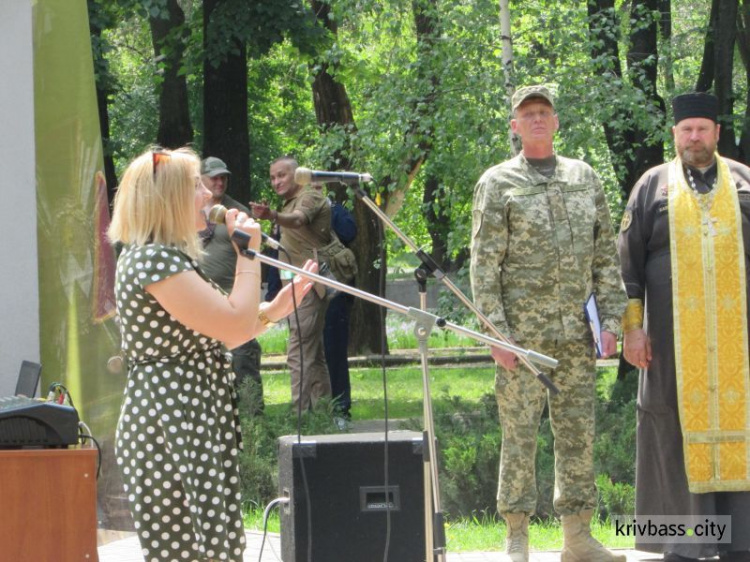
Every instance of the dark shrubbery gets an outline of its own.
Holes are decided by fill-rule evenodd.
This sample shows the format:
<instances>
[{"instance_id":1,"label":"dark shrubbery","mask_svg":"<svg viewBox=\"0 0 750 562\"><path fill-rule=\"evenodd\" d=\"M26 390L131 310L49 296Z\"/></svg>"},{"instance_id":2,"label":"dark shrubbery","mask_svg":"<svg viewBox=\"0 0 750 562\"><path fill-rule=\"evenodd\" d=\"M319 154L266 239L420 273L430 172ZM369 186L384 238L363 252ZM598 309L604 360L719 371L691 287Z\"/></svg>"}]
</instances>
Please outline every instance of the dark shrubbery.
<instances>
[{"instance_id":1,"label":"dark shrubbery","mask_svg":"<svg viewBox=\"0 0 750 562\"><path fill-rule=\"evenodd\" d=\"M444 511L452 515L466 515L487 510L494 511L501 434L499 428L497 409L494 396L486 394L479 404L468 403L455 396L443 396L434 412L436 435L438 442L441 497ZM421 420L413 420L414 429L418 428Z\"/></svg>"},{"instance_id":2,"label":"dark shrubbery","mask_svg":"<svg viewBox=\"0 0 750 562\"><path fill-rule=\"evenodd\" d=\"M609 401L600 399L597 404L597 434L594 449L600 500L599 512L602 519L613 515L634 514L635 488L636 401L638 378L638 372L632 369L623 380L616 380L612 386Z\"/></svg>"}]
</instances>

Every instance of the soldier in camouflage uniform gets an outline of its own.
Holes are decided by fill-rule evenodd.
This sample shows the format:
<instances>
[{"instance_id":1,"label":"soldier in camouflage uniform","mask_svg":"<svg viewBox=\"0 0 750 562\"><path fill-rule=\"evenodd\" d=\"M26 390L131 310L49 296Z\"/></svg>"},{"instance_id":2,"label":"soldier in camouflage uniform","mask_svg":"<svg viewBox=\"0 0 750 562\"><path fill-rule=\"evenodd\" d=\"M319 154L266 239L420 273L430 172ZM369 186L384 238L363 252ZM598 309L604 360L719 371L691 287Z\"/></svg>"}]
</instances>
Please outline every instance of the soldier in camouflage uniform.
<instances>
[{"instance_id":1,"label":"soldier in camouflage uniform","mask_svg":"<svg viewBox=\"0 0 750 562\"><path fill-rule=\"evenodd\" d=\"M558 359L558 367L547 374L561 392L550 396L528 371L517 368L518 358L511 352L497 348L490 350L498 366L495 387L503 435L499 475L498 510L507 522L506 561L523 562L528 561L528 521L536 506L535 457L539 421L547 400L555 439L555 486L554 507L561 516L564 533L563 562L625 561L625 557L613 555L590 536L589 523L597 498L593 460L595 389L595 351L592 335L584 314L584 303L592 292L596 295L602 325L601 344L603 357L615 352L620 319L626 303L615 245L615 236L599 178L587 163L555 155L552 142L559 125L550 90L540 85L518 89L512 99L512 131L521 137L522 154L484 172L474 191L471 257L471 281L475 304L501 332L520 345Z\"/></svg>"}]
</instances>

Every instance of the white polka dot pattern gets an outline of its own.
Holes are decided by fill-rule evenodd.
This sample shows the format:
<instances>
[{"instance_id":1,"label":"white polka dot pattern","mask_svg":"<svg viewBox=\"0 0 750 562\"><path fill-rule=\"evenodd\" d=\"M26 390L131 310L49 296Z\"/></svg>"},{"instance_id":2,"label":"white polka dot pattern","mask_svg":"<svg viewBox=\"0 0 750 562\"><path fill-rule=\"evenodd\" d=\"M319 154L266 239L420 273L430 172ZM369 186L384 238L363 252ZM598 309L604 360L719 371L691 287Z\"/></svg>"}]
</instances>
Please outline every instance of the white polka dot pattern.
<instances>
[{"instance_id":1,"label":"white polka dot pattern","mask_svg":"<svg viewBox=\"0 0 750 562\"><path fill-rule=\"evenodd\" d=\"M179 250L151 243L142 247L127 247L117 261L116 294L121 326L123 352L129 361L129 375L117 430L115 451L145 560L151 562L205 561L209 559L231 562L241 562L245 541L240 507L239 460L241 440L231 364L219 342L188 329L167 313L145 289L148 284L160 281L180 272L195 270L202 275L196 263Z\"/></svg>"}]
</instances>

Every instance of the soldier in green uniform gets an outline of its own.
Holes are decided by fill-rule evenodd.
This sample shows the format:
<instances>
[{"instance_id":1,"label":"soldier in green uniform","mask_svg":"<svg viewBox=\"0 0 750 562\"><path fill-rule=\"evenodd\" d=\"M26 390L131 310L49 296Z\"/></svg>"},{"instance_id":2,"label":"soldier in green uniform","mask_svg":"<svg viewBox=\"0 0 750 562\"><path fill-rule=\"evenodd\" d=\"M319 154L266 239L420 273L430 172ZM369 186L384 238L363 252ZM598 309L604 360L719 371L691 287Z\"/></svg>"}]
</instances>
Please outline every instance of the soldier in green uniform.
<instances>
[{"instance_id":1,"label":"soldier in green uniform","mask_svg":"<svg viewBox=\"0 0 750 562\"><path fill-rule=\"evenodd\" d=\"M279 259L299 268L307 259L318 260L317 250L331 243L331 211L326 199L317 189L296 184L294 177L298 164L296 159L285 155L273 161L270 166L271 185L284 202L280 211L273 210L265 203L250 203L255 218L274 221L281 229L281 246L287 250L279 255ZM331 398L332 392L324 350L323 339L327 303L325 287L318 283L305 299L300 301L295 314L289 318L289 334L287 358L291 376L292 404L305 410L312 408L322 398Z\"/></svg>"},{"instance_id":2,"label":"soldier in green uniform","mask_svg":"<svg viewBox=\"0 0 750 562\"><path fill-rule=\"evenodd\" d=\"M596 295L602 327L600 343L603 357L615 353L620 320L626 303L615 245L615 237L600 180L592 168L584 162L557 156L552 142L559 125L552 95L545 86L530 86L519 89L513 96L511 128L521 139L523 153L484 172L474 190L471 260L471 281L475 304L505 336L522 346L556 358L560 365L547 374L561 392L551 396L519 365L515 354L495 347L490 351L497 364L495 387L503 435L499 475L498 510L507 522L506 561L528 562L528 521L536 506L535 458L538 426L546 400L555 440L555 509L561 516L564 533L563 562L625 561L625 557L613 555L590 536L589 524L597 498L593 460L596 355L593 338L584 314L584 304L591 293Z\"/></svg>"},{"instance_id":3,"label":"soldier in green uniform","mask_svg":"<svg viewBox=\"0 0 750 562\"><path fill-rule=\"evenodd\" d=\"M229 295L234 283L234 278L237 261L237 255L226 225L207 222L207 228L198 233L203 243L204 255L201 267L208 277L219 285ZM252 339L232 350L232 365L236 376L235 387L239 388L244 382L249 380L251 401L250 411L256 414L262 412L264 408L263 388L260 370L261 364L261 347L257 339ZM236 209L250 215L249 208L233 199L226 193L231 173L224 161L216 157L207 157L201 163L201 173L203 183L211 193L210 206L219 204L228 209Z\"/></svg>"}]
</instances>

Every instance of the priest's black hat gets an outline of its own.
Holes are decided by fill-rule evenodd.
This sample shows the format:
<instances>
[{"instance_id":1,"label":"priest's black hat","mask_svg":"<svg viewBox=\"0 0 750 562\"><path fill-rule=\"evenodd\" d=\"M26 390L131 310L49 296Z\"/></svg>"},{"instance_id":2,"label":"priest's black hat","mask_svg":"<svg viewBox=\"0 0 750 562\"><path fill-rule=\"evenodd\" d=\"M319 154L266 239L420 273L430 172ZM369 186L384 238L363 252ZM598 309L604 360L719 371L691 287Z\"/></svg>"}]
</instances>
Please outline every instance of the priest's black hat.
<instances>
[{"instance_id":1,"label":"priest's black hat","mask_svg":"<svg viewBox=\"0 0 750 562\"><path fill-rule=\"evenodd\" d=\"M718 112L718 98L714 95L702 92L684 94L677 96L672 100L672 104L675 124L686 118L705 118L717 122Z\"/></svg>"}]
</instances>

